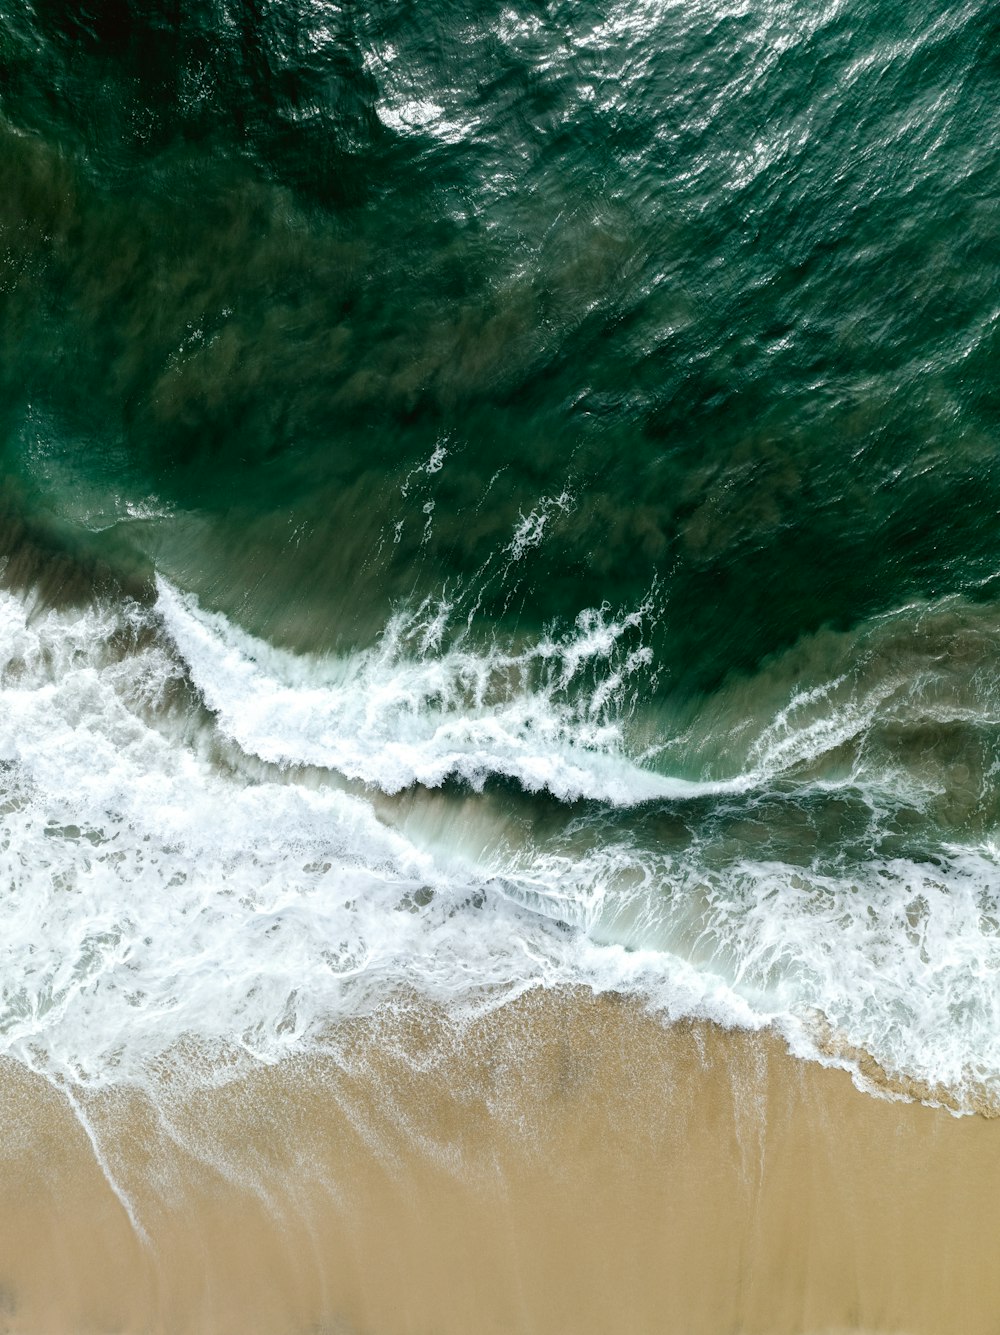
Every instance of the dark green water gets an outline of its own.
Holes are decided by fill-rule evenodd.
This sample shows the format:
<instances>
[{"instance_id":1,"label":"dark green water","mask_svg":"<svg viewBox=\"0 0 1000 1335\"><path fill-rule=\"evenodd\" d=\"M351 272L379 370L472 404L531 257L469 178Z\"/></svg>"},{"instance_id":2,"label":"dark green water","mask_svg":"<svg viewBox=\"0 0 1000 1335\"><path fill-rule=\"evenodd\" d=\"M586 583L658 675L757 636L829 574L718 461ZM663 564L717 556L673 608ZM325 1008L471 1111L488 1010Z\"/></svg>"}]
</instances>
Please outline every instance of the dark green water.
<instances>
[{"instance_id":1,"label":"dark green water","mask_svg":"<svg viewBox=\"0 0 1000 1335\"><path fill-rule=\"evenodd\" d=\"M1000 237L995 146L1000 138L996 23L988 6L831 6L811 13L780 6L536 6L282 5L138 4L40 4L7 12L2 47L3 387L6 466L30 510L54 515L69 541L125 555L166 549L194 584L260 629L316 645L368 640L394 597L458 587L511 628L533 628L603 602L631 608L658 579L663 609L655 641L662 692L704 691L825 624L844 629L906 600L960 593L987 599L998 566L997 303ZM541 499L566 492L574 499L508 577L477 576ZM211 569L170 534L192 512L238 573ZM400 496L402 483L444 443L448 464ZM282 624L289 599L310 609L298 636ZM163 523L128 520L127 504L170 510ZM245 566L262 582L247 599ZM400 542L378 547L401 519Z\"/></svg>"},{"instance_id":2,"label":"dark green water","mask_svg":"<svg viewBox=\"0 0 1000 1335\"><path fill-rule=\"evenodd\" d=\"M995 831L1000 821L1000 378L1000 21L990 4L591 3L501 4L28 0L0 7L0 417L7 580L32 611L131 600L172 637L193 719L206 709L245 762L341 775L395 828L464 848L489 885L503 849L525 881L513 896L525 911L566 875L564 916L589 944L667 953L732 985L760 1016L820 1014L891 1067L954 1082L999 1077ZM314 692L360 682L351 708ZM23 764L16 699L6 755ZM293 727L283 713L295 687L305 692ZM556 755L599 776L546 769ZM659 967L632 954L638 986ZM7 647L23 667L23 628Z\"/></svg>"}]
</instances>

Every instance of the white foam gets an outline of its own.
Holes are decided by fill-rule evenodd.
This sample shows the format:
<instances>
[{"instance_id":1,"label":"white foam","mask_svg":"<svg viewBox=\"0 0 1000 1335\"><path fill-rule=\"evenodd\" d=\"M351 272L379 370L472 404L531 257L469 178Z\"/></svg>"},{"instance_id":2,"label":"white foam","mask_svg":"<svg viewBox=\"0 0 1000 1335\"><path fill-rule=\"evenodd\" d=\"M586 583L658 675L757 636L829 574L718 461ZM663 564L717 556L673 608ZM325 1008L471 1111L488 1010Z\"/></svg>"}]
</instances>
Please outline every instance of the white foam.
<instances>
[{"instance_id":1,"label":"white foam","mask_svg":"<svg viewBox=\"0 0 1000 1335\"><path fill-rule=\"evenodd\" d=\"M162 641L122 654L117 642L145 615L138 611L49 613L31 618L19 599L0 595L0 751L5 809L0 854L0 1045L39 1064L62 1083L137 1078L144 1064L188 1033L271 1060L314 1040L330 1017L366 1009L405 986L441 1001L475 1005L575 975L573 939L496 887L496 867L422 849L381 822L368 802L330 785L220 771L210 758L213 728L155 707L184 669Z\"/></svg>"},{"instance_id":2,"label":"white foam","mask_svg":"<svg viewBox=\"0 0 1000 1335\"><path fill-rule=\"evenodd\" d=\"M706 1015L728 1025L779 1025L801 1051L818 1056L816 1015L845 1047L865 1048L890 1071L956 1087L1000 1079L1000 905L997 851L989 844L942 848L937 862L873 857L856 865L793 865L721 852L699 836L670 852L632 828L629 813L610 806L605 835L577 819L545 838L505 826L503 802L475 799L484 828L474 837L460 797L424 795L393 816L322 771L274 767L225 748L228 734L255 756L352 770L387 787L454 774L537 773L540 785L633 796L645 772L630 764L594 699L601 677L574 713L558 684L579 682L578 664L609 663L622 674L629 654L606 614L584 618L571 640L532 649L534 695L522 688L521 659L504 660L521 724L534 713L539 726L518 732L482 680L498 671L496 655L474 670L469 649L419 658L414 639L336 665L278 654L163 585L156 614L132 609L33 613L14 595L0 594L0 886L0 1048L46 1071L62 1087L142 1079L151 1062L186 1035L269 1062L321 1043L330 1018L368 1011L406 989L460 1010L490 1006L532 987L571 984L641 993L667 1016ZM190 674L216 716L206 715L185 684ZM784 737L794 710L767 726ZM161 616L171 638L154 633Z\"/></svg>"},{"instance_id":3,"label":"white foam","mask_svg":"<svg viewBox=\"0 0 1000 1335\"><path fill-rule=\"evenodd\" d=\"M392 618L377 648L342 658L318 660L282 651L250 636L160 578L158 607L166 628L206 703L216 713L220 728L248 753L273 763L318 765L393 793L417 783L433 788L454 777L478 789L493 775L516 779L528 792L546 789L563 800L587 798L624 805L657 797L685 797L721 787L670 778L639 767L623 753L621 704L629 679L649 664L649 650L621 649L622 640L642 622L642 611L615 618L597 609L580 614L573 634L560 640L546 636L521 651L466 645L440 650L449 610L443 603ZM596 681L587 689L588 671Z\"/></svg>"}]
</instances>

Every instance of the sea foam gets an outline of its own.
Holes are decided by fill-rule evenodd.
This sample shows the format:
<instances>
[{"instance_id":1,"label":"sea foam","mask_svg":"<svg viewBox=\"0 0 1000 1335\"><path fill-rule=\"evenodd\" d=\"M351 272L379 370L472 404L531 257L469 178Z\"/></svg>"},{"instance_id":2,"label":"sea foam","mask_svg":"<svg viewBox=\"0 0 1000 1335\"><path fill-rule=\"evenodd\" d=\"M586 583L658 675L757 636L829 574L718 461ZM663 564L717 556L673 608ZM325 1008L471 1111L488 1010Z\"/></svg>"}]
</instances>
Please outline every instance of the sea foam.
<instances>
[{"instance_id":1,"label":"sea foam","mask_svg":"<svg viewBox=\"0 0 1000 1335\"><path fill-rule=\"evenodd\" d=\"M504 700L495 659L384 646L351 662L311 661L270 649L163 583L157 605L40 612L12 593L0 594L0 749L4 814L0 864L0 1046L63 1083L134 1081L184 1037L267 1063L323 1044L330 1020L372 1011L405 995L427 997L461 1017L543 985L635 992L667 1017L699 1016L730 1025L779 1027L800 1054L857 1067L857 1053L926 1089L991 1089L1000 1073L996 848L986 844L942 847L938 859L874 856L854 863L732 854L706 823L669 848L629 813L734 808L749 817L765 796L739 784L687 784L650 773L628 758L612 716L579 703L565 689L567 667L550 648L532 687L522 668L539 647L507 655ZM458 786L436 795L426 788L447 776L480 784L493 773L589 802L558 804L566 819L512 824L505 801ZM614 672L615 627L591 620L559 652L591 662L594 642ZM406 785L408 802L384 797ZM809 797L805 780L790 798ZM470 810L482 828L472 840Z\"/></svg>"}]
</instances>

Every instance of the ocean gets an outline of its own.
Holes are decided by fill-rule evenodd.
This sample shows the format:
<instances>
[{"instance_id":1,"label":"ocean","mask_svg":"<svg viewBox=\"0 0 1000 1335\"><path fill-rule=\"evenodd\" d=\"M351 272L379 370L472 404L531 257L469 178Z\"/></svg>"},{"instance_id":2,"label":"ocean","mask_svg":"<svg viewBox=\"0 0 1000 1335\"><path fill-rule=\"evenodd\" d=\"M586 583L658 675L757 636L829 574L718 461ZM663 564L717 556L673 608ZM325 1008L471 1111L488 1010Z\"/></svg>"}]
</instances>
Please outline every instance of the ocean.
<instances>
[{"instance_id":1,"label":"ocean","mask_svg":"<svg viewBox=\"0 0 1000 1335\"><path fill-rule=\"evenodd\" d=\"M93 1099L163 1101L164 1081L191 1100L312 1061L343 1070L358 1027L431 1014L455 1035L508 1018L548 995L631 1005L660 1024L754 1034L807 1065L846 1070L862 1092L975 1114L1000 1109L1000 165L1000 21L990 4L667 0L483 3L327 0L26 0L0 8L0 1057L67 1103L137 1236L153 1233L114 1162L121 1143L86 1112Z\"/></svg>"}]
</instances>

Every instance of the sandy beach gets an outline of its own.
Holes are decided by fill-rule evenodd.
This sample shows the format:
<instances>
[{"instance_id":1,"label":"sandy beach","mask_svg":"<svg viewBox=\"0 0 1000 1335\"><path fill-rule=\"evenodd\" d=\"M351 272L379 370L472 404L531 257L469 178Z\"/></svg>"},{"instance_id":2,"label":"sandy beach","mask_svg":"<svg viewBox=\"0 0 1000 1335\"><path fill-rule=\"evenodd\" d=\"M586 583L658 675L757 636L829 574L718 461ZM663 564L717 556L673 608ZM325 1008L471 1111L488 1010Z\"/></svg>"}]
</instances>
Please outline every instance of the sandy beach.
<instances>
[{"instance_id":1,"label":"sandy beach","mask_svg":"<svg viewBox=\"0 0 1000 1335\"><path fill-rule=\"evenodd\" d=\"M667 1028L629 1002L580 994L535 994L456 1033L435 1016L386 1016L339 1030L330 1060L286 1063L194 1097L166 1070L156 1108L141 1096L94 1095L84 1107L90 1135L60 1092L8 1062L3 1074L3 1160L0 1188L0 1329L32 1335L111 1331L369 1335L575 1335L668 1332L680 1335L806 1335L872 1331L927 1335L994 1331L1000 1306L1000 1274L992 1263L1000 1215L1000 1122L861 1094L846 1073L796 1061L775 1038L694 1024ZM93 1135L118 1194L97 1161Z\"/></svg>"}]
</instances>

